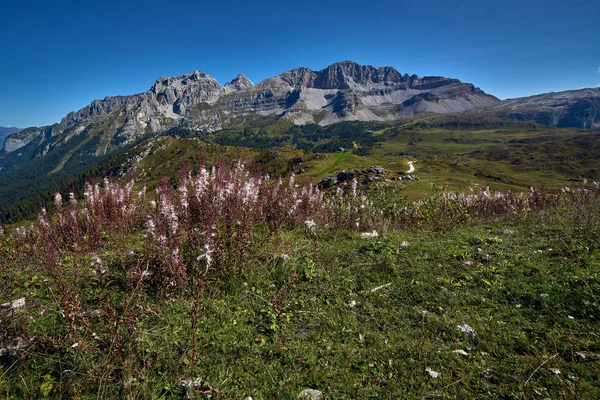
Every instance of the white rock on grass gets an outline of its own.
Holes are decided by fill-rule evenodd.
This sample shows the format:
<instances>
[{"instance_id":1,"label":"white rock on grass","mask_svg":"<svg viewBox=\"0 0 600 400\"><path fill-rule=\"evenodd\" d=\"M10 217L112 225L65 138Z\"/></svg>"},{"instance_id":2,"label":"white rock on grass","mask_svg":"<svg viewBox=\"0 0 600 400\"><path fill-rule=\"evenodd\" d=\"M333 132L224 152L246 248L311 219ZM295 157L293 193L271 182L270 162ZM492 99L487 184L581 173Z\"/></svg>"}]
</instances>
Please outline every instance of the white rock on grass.
<instances>
[{"instance_id":1,"label":"white rock on grass","mask_svg":"<svg viewBox=\"0 0 600 400\"><path fill-rule=\"evenodd\" d=\"M323 398L323 393L320 391L313 389L306 389L302 391L301 391L297 398L299 400L322 400Z\"/></svg>"},{"instance_id":2,"label":"white rock on grass","mask_svg":"<svg viewBox=\"0 0 600 400\"><path fill-rule=\"evenodd\" d=\"M435 371L430 368L426 368L426 370L425 370L429 375L431 378L436 379L440 377L441 376L441 372Z\"/></svg>"},{"instance_id":3,"label":"white rock on grass","mask_svg":"<svg viewBox=\"0 0 600 400\"><path fill-rule=\"evenodd\" d=\"M360 234L360 237L363 238L367 239L370 238L375 238L379 237L378 231L374 230L371 232L364 232Z\"/></svg>"},{"instance_id":4,"label":"white rock on grass","mask_svg":"<svg viewBox=\"0 0 600 400\"><path fill-rule=\"evenodd\" d=\"M468 353L465 351L461 349L458 349L453 351L454 354L460 354L458 355L468 356Z\"/></svg>"},{"instance_id":5,"label":"white rock on grass","mask_svg":"<svg viewBox=\"0 0 600 400\"><path fill-rule=\"evenodd\" d=\"M192 379L182 380L178 381L179 386L190 389L191 388L197 388L202 386L203 384L203 379L201 378L196 378Z\"/></svg>"},{"instance_id":6,"label":"white rock on grass","mask_svg":"<svg viewBox=\"0 0 600 400\"><path fill-rule=\"evenodd\" d=\"M476 332L475 331L472 327L466 324L462 324L464 325L458 325L457 327L461 332L473 335L475 335Z\"/></svg>"},{"instance_id":7,"label":"white rock on grass","mask_svg":"<svg viewBox=\"0 0 600 400\"><path fill-rule=\"evenodd\" d=\"M26 299L24 297L16 300L10 301L6 303L0 304L0 311L6 310L10 310L14 311L19 310L25 307L26 303Z\"/></svg>"}]
</instances>

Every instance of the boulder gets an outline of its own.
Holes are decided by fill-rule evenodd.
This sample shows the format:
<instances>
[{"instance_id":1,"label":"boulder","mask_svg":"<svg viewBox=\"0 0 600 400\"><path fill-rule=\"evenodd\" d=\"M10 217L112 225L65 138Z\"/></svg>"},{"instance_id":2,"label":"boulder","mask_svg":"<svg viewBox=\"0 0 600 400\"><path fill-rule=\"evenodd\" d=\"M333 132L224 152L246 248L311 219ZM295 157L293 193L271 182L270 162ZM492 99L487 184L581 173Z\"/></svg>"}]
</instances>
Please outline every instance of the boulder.
<instances>
[{"instance_id":1,"label":"boulder","mask_svg":"<svg viewBox=\"0 0 600 400\"><path fill-rule=\"evenodd\" d=\"M351 170L347 170L349 171L342 171L338 173L336 177L339 183L347 180L350 179L354 178L355 174L355 172Z\"/></svg>"},{"instance_id":2,"label":"boulder","mask_svg":"<svg viewBox=\"0 0 600 400\"><path fill-rule=\"evenodd\" d=\"M322 400L323 398L323 393L320 391L313 389L306 389L301 392L300 393L297 398L299 400Z\"/></svg>"},{"instance_id":3,"label":"boulder","mask_svg":"<svg viewBox=\"0 0 600 400\"><path fill-rule=\"evenodd\" d=\"M317 186L321 189L326 189L334 186L337 185L338 181L336 177L332 176L322 179Z\"/></svg>"},{"instance_id":4,"label":"boulder","mask_svg":"<svg viewBox=\"0 0 600 400\"><path fill-rule=\"evenodd\" d=\"M386 174L387 172L384 168L380 166L375 165L363 170L363 173L369 174L382 175Z\"/></svg>"}]
</instances>

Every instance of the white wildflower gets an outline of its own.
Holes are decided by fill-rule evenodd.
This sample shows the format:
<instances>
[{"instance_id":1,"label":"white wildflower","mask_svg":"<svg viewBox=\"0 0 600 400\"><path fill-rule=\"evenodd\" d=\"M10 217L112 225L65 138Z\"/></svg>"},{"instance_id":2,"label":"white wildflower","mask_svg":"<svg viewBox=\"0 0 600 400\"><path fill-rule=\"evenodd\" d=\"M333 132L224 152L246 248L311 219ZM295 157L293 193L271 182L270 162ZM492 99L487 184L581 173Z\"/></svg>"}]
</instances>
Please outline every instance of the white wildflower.
<instances>
[{"instance_id":1,"label":"white wildflower","mask_svg":"<svg viewBox=\"0 0 600 400\"><path fill-rule=\"evenodd\" d=\"M58 191L54 196L54 203L56 208L59 209L61 208L62 202L62 197L60 193Z\"/></svg>"}]
</instances>

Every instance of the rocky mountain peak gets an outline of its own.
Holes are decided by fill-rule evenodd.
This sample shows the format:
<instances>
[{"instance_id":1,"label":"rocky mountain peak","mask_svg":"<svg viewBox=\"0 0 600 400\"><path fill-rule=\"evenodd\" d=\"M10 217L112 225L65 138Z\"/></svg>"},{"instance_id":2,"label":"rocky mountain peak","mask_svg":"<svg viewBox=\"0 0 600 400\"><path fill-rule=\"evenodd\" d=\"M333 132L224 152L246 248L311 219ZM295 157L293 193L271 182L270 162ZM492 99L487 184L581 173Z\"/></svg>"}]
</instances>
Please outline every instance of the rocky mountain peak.
<instances>
[{"instance_id":1,"label":"rocky mountain peak","mask_svg":"<svg viewBox=\"0 0 600 400\"><path fill-rule=\"evenodd\" d=\"M391 67L384 67L378 68L368 65L360 65L352 61L344 61L335 63L316 73L318 76L315 82L315 87L322 89L338 89L340 90L356 88L358 86L370 86L374 84L386 85L403 82L404 78L398 71Z\"/></svg>"},{"instance_id":2,"label":"rocky mountain peak","mask_svg":"<svg viewBox=\"0 0 600 400\"><path fill-rule=\"evenodd\" d=\"M316 76L315 72L308 68L303 67L299 67L292 70L289 70L283 73L278 76L281 80L293 88L301 88L312 87Z\"/></svg>"},{"instance_id":3,"label":"rocky mountain peak","mask_svg":"<svg viewBox=\"0 0 600 400\"><path fill-rule=\"evenodd\" d=\"M173 88L173 89L194 84L195 83L206 80L217 82L213 78L204 73L200 71L196 70L195 72L174 77L161 77L156 80L151 89L151 92L156 93L154 94L162 92L168 88Z\"/></svg>"},{"instance_id":4,"label":"rocky mountain peak","mask_svg":"<svg viewBox=\"0 0 600 400\"><path fill-rule=\"evenodd\" d=\"M227 93L238 91L250 88L255 84L247 77L240 73L230 82L226 83L224 87Z\"/></svg>"}]
</instances>

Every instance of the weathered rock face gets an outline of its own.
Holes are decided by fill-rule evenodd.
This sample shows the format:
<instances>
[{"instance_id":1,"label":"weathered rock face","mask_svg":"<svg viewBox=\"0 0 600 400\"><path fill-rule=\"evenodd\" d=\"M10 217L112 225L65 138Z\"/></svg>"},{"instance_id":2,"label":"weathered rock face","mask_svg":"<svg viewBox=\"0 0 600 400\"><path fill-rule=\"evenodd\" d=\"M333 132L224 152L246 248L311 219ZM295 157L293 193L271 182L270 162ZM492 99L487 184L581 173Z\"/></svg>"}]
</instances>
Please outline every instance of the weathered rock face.
<instances>
[{"instance_id":1,"label":"weathered rock face","mask_svg":"<svg viewBox=\"0 0 600 400\"><path fill-rule=\"evenodd\" d=\"M488 108L477 111L476 113L487 114L510 119L526 121L531 120L547 125L561 127L570 127L590 129L600 129L600 88L589 88L585 89L544 94L533 96L506 100Z\"/></svg>"},{"instance_id":2,"label":"weathered rock face","mask_svg":"<svg viewBox=\"0 0 600 400\"><path fill-rule=\"evenodd\" d=\"M21 131L21 129L12 127L4 127L0 126L0 149L3 148L5 138L12 134L16 133Z\"/></svg>"},{"instance_id":3,"label":"weathered rock face","mask_svg":"<svg viewBox=\"0 0 600 400\"><path fill-rule=\"evenodd\" d=\"M7 137L4 144L4 152L9 153L14 151L26 145L36 138L39 137L42 132L39 128L27 128L27 129L13 134Z\"/></svg>"}]
</instances>

